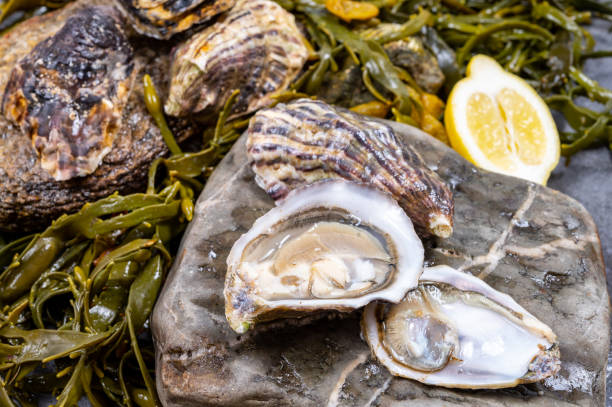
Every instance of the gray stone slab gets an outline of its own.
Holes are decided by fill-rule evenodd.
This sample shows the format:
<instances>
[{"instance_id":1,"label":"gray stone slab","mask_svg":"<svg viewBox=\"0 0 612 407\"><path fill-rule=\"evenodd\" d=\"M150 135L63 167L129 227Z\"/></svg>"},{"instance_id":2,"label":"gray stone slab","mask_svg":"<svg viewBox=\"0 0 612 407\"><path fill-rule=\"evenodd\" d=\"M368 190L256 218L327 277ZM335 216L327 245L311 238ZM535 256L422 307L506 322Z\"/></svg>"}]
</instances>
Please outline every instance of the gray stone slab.
<instances>
[{"instance_id":1,"label":"gray stone slab","mask_svg":"<svg viewBox=\"0 0 612 407\"><path fill-rule=\"evenodd\" d=\"M575 156L567 168L563 162L555 170L549 181L549 186L565 193L581 202L590 212L597 226L601 240L606 268L608 292L612 292L612 187L612 153L606 147L598 149L585 151ZM607 389L606 406L612 406L612 348L608 355L608 365L606 375Z\"/></svg>"},{"instance_id":2,"label":"gray stone slab","mask_svg":"<svg viewBox=\"0 0 612 407\"><path fill-rule=\"evenodd\" d=\"M612 154L608 148L604 147L582 152L574 156L568 166L562 161L550 177L548 185L553 188L565 193L581 202L589 211L593 217L598 227L601 239L606 267L608 292L612 292L612 199ZM612 58L586 60L584 71L604 86L612 90ZM589 29L596 40L596 50L612 50L612 37L610 30L610 22L595 18ZM606 406L612 406L612 350L608 357ZM586 105L595 108L588 100L581 100ZM562 122L558 122L560 129L564 127Z\"/></svg>"},{"instance_id":3,"label":"gray stone slab","mask_svg":"<svg viewBox=\"0 0 612 407\"><path fill-rule=\"evenodd\" d=\"M225 273L225 259L234 241L251 226L254 220L272 207L274 203L254 184L252 172L246 164L244 139L240 140L214 173L197 203L194 219L185 235L175 263L154 312L152 324L157 348L157 379L160 396L166 406L249 405L359 406L366 405L460 405L499 406L602 405L605 397L605 367L609 341L609 305L601 247L592 218L578 202L556 191L513 178L479 171L448 148L413 128L393 124L399 136L418 150L426 161L453 188L456 202L455 232L450 239L425 241L427 264L446 263L481 277L494 287L513 296L520 304L553 328L560 340L562 370L558 376L547 381L506 390L471 391L436 388L392 376L371 357L367 346L360 337L359 312L326 318L263 324L247 335L237 336L229 327L224 316L223 286Z\"/></svg>"}]
</instances>

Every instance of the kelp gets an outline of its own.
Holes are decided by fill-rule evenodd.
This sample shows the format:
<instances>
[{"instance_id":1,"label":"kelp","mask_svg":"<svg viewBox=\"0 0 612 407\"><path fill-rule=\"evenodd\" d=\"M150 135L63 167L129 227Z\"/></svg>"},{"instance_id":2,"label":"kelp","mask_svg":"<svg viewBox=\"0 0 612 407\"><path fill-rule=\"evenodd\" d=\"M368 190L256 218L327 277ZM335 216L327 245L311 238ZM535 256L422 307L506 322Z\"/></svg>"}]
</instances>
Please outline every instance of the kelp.
<instances>
[{"instance_id":1,"label":"kelp","mask_svg":"<svg viewBox=\"0 0 612 407\"><path fill-rule=\"evenodd\" d=\"M2 383L0 402L5 406L31 405L40 389L57 397L57 406L73 406L84 396L95 406L117 404L125 406L159 406L154 379L154 354L149 332L149 318L172 260L172 254L186 225L193 217L194 202L213 166L222 158L247 122L226 122L238 92L233 92L220 115L216 127L205 132L206 148L198 152L182 152L165 122L157 94L150 78L147 74L144 78L146 105L164 133L164 139L173 153L167 158L158 158L150 168L147 192L122 196L116 194L83 206L77 213L62 216L41 233L17 239L0 247L0 372Z\"/></svg>"},{"instance_id":2,"label":"kelp","mask_svg":"<svg viewBox=\"0 0 612 407\"><path fill-rule=\"evenodd\" d=\"M612 50L593 51L595 41L584 25L591 22L592 14L610 19L612 15L612 7L600 2L573 0L568 1L504 0L493 2L472 1L409 0L383 4L373 3L380 7L379 21L366 23L367 29L362 31L363 23L346 23L325 12L322 0L286 0L281 2L299 16L303 15L314 22L315 27L334 41L341 43L363 69L363 83L375 99L388 105L395 119L417 125L434 136L439 127L421 113L421 104L414 91L418 91L413 82L392 65L382 50L372 45L372 40L382 43L418 33L437 59L440 67L446 78L442 94L446 96L464 73L467 63L474 54L483 53L493 57L508 70L524 78L549 101L550 108L561 112L573 131L561 133L562 154L568 157L584 149L604 145L610 146L611 117L607 106L612 97L612 91L602 86L584 72L583 63L590 58L606 58L612 56ZM404 28L377 38L372 36L379 22L399 23ZM594 109L574 109L579 96L585 96L601 105ZM322 76L322 67L318 65L317 74ZM388 100L388 95L393 95L393 100ZM571 110L571 118L566 115Z\"/></svg>"},{"instance_id":3,"label":"kelp","mask_svg":"<svg viewBox=\"0 0 612 407\"><path fill-rule=\"evenodd\" d=\"M194 202L217 162L224 156L249 120L226 122L238 92L232 93L214 128L205 129L202 138L205 148L196 152L183 152L168 128L152 80L144 76L145 102L172 155L157 159L151 164L146 192L122 196L116 194L84 206L77 213L62 216L40 234L0 239L0 406L31 406L40 392L55 394L58 406L73 406L84 396L92 405L159 406L153 378L154 353L149 333L149 317L170 266L179 238L193 216ZM446 138L440 120L444 105L437 97L422 92L408 73L392 64L382 45L417 34L436 57L446 79L441 95L445 96L462 76L467 62L476 52L491 55L507 69L525 78L545 97L549 107L560 112L573 130L560 133L563 155L568 157L583 149L605 144L612 150L612 93L584 73L584 60L611 57L612 51L593 51L594 41L584 26L591 20L591 12L610 19L612 6L589 0L554 1L502 0L494 2L447 0L375 0L362 2L311 0L276 0L282 6L294 13L307 29L312 57L302 76L292 85L292 90L277 96L278 102L317 94L327 76L339 73L337 61L347 61L362 72L361 84L372 98L352 105L354 111L418 125L442 140ZM67 1L13 0L0 3L0 32L27 17L64 5ZM600 104L599 110L580 106L577 98L585 96ZM380 23L396 23L389 31L376 30Z\"/></svg>"},{"instance_id":4,"label":"kelp","mask_svg":"<svg viewBox=\"0 0 612 407\"><path fill-rule=\"evenodd\" d=\"M439 123L440 117L423 114L420 91L408 73L393 65L380 45L412 35L419 35L438 60L439 65L446 78L442 94L446 96L465 70L466 64L474 54L483 53L492 56L506 69L523 77L545 97L552 98L559 96L571 97L585 95L602 106L593 111L599 116L610 117L605 107L612 96L612 91L603 87L583 72L583 63L590 58L604 58L612 56L612 51L593 51L595 41L584 25L591 21L592 13L611 20L612 8L609 4L588 0L501 0L493 2L484 2L476 0L374 0L366 1L332 0L276 0L279 4L292 12L305 24L317 58L292 87L298 91L316 96L328 71L335 72L339 69L335 60L349 54L362 69L362 83L354 86L363 86L370 92L372 99L387 104L389 112L386 117L416 125L431 133L439 134L442 127ZM41 7L50 8L58 7L71 0L11 0L0 3L0 22L16 13L31 12ZM605 135L611 130L596 131L597 137L583 126L573 127L572 137L583 137L582 141L570 147L566 142L567 137L562 136L563 154L568 157L583 149L609 143ZM382 23L399 23L399 28L375 36L377 24ZM153 116L165 136L169 131L162 116ZM181 152L177 145L164 136L173 155ZM583 121L588 122L589 116L584 116ZM602 118L599 123L610 121ZM551 109L558 107L556 102Z\"/></svg>"},{"instance_id":5,"label":"kelp","mask_svg":"<svg viewBox=\"0 0 612 407\"><path fill-rule=\"evenodd\" d=\"M612 7L601 2L573 0L568 1L504 0L494 2L464 1L464 5L470 12L453 7L447 1L427 1L430 8L435 9L433 24L425 28L425 42L437 56L440 66L447 77L445 92L455 83L458 72L464 72L467 63L474 54L481 53L494 57L502 66L527 80L548 102L550 109L559 111L573 130L569 132L561 132L562 154L567 158L584 149L604 145L610 147L612 128L609 104L612 97L612 91L603 87L585 73L583 67L584 62L590 58L606 58L612 56L610 50L593 51L596 42L585 27L591 20L592 14L609 19L612 14ZM419 1L407 1L395 9L395 13L409 15L417 11L419 6L426 3ZM580 96L585 96L600 105L594 109L579 108ZM454 50L456 58L451 57Z\"/></svg>"},{"instance_id":6,"label":"kelp","mask_svg":"<svg viewBox=\"0 0 612 407\"><path fill-rule=\"evenodd\" d=\"M383 48L384 44L406 38L417 33L428 24L432 16L429 12L422 10L399 24L388 27L384 30L376 30L376 21L361 23L347 24L347 18L339 19L337 9L333 14L329 12L331 2L319 0L284 0L277 3L293 12L306 26L318 58L293 85L293 89L314 95L318 94L328 71L335 72L339 69L335 60L350 57L361 70L361 83L354 83L356 87L362 86L369 92L372 101L376 100L387 105L388 118L420 127L441 140L447 142L445 131L440 121L441 115L434 116L431 112L424 111L421 99L425 95L408 72L394 65ZM397 4L396 2L360 2L388 8ZM366 24L365 28L354 24Z\"/></svg>"}]
</instances>

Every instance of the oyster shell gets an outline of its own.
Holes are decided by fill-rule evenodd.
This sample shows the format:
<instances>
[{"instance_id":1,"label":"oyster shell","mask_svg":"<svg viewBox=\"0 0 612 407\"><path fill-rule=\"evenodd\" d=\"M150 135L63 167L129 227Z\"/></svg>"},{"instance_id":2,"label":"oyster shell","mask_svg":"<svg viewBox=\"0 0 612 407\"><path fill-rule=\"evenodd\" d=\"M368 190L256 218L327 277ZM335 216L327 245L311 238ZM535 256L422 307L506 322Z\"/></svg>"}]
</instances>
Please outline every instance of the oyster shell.
<instances>
[{"instance_id":1,"label":"oyster shell","mask_svg":"<svg viewBox=\"0 0 612 407\"><path fill-rule=\"evenodd\" d=\"M58 181L91 174L110 150L119 128L122 111L128 97L128 92L135 75L132 50L123 28L123 20L115 8L102 6L83 8L69 18L58 32L37 44L32 51L17 63L11 72L2 100L2 114L31 138L33 147L37 150L43 168Z\"/></svg>"},{"instance_id":2,"label":"oyster shell","mask_svg":"<svg viewBox=\"0 0 612 407\"><path fill-rule=\"evenodd\" d=\"M419 86L427 92L435 94L440 89L444 82L445 78L436 58L433 54L426 50L421 39L415 36L391 42L384 45L384 49L390 59L395 65L405 69L409 72Z\"/></svg>"},{"instance_id":3,"label":"oyster shell","mask_svg":"<svg viewBox=\"0 0 612 407\"><path fill-rule=\"evenodd\" d=\"M235 242L226 261L228 266L224 289L226 318L236 332L243 333L256 322L321 310L334 310L347 311L361 307L378 298L397 303L415 285L422 270L423 246L414 231L411 221L392 198L374 188L341 180L333 180L304 187L292 192L280 204L258 219L250 230Z\"/></svg>"},{"instance_id":4,"label":"oyster shell","mask_svg":"<svg viewBox=\"0 0 612 407\"><path fill-rule=\"evenodd\" d=\"M425 234L447 237L452 234L453 198L451 192L438 175L426 167L419 154L409 146L401 145L391 127L380 121L310 99L301 99L260 111L251 119L248 130L247 151L258 184L275 200L286 196L289 191L301 185L329 178L340 178L371 184L393 196L418 228Z\"/></svg>"},{"instance_id":5,"label":"oyster shell","mask_svg":"<svg viewBox=\"0 0 612 407\"><path fill-rule=\"evenodd\" d=\"M167 39L196 25L207 21L219 14L228 10L234 5L236 0L118 0L117 2L131 21L135 29L141 34L160 39Z\"/></svg>"},{"instance_id":6,"label":"oyster shell","mask_svg":"<svg viewBox=\"0 0 612 407\"><path fill-rule=\"evenodd\" d=\"M417 35L406 36L399 40L388 42L384 40L387 36L396 34L403 31L404 27L402 24L392 23L380 23L375 26L361 31L361 35L366 38L375 40L384 44L383 47L386 53L393 64L407 70L421 88L429 93L436 93L444 83L445 77L434 54L424 46L421 36Z\"/></svg>"},{"instance_id":7,"label":"oyster shell","mask_svg":"<svg viewBox=\"0 0 612 407\"><path fill-rule=\"evenodd\" d=\"M285 90L302 68L308 56L308 51L292 14L270 0L239 0L231 11L221 17L219 21L193 36L179 47L173 58L170 91L165 107L166 113L173 116L183 116L195 114L205 120L216 116L231 93L238 88L241 92L232 111L232 117L248 113L269 104L274 93Z\"/></svg>"},{"instance_id":8,"label":"oyster shell","mask_svg":"<svg viewBox=\"0 0 612 407\"><path fill-rule=\"evenodd\" d=\"M540 380L555 374L560 369L559 352L556 336L550 328L538 320L507 295L495 290L479 279L446 266L439 266L424 269L418 288L408 293L399 304L391 305L376 303L369 304L364 311L362 325L364 336L376 358L394 375L412 379L428 384L446 387L469 388L502 388Z\"/></svg>"}]
</instances>

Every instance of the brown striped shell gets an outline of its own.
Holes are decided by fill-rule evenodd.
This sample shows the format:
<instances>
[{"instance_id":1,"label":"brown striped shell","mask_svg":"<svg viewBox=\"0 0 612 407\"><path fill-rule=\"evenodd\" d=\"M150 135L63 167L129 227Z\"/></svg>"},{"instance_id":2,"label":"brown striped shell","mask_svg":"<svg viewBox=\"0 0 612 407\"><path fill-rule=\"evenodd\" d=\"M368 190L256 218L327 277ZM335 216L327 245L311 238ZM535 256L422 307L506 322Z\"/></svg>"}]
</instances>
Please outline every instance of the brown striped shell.
<instances>
[{"instance_id":1,"label":"brown striped shell","mask_svg":"<svg viewBox=\"0 0 612 407\"><path fill-rule=\"evenodd\" d=\"M37 44L32 51L17 63L13 69L2 99L2 114L30 138L39 156L42 168L59 181L91 174L110 150L119 128L122 111L128 98L128 92L135 75L132 49L124 32L122 18L115 8L102 6L83 9L71 16L57 33Z\"/></svg>"},{"instance_id":2,"label":"brown striped shell","mask_svg":"<svg viewBox=\"0 0 612 407\"><path fill-rule=\"evenodd\" d=\"M392 195L412 220L422 234L431 234L441 237L448 237L452 234L454 204L451 191L435 172L426 167L419 154L410 147L400 143L391 127L379 121L315 100L300 99L287 104L280 104L273 108L261 110L251 119L248 131L247 150L257 184L276 200L284 197L292 190L299 186L330 178L342 178L353 181L369 183Z\"/></svg>"},{"instance_id":3,"label":"brown striped shell","mask_svg":"<svg viewBox=\"0 0 612 407\"><path fill-rule=\"evenodd\" d=\"M123 9L131 21L134 28L141 34L160 39L167 39L176 34L187 30L195 25L203 23L228 10L235 4L236 0L118 0L118 3Z\"/></svg>"},{"instance_id":4,"label":"brown striped shell","mask_svg":"<svg viewBox=\"0 0 612 407\"><path fill-rule=\"evenodd\" d=\"M232 111L232 117L251 112L269 103L274 93L285 90L300 71L308 56L308 51L293 16L275 3L268 0L239 0L234 8L217 22L192 37L179 47L174 56L171 71L171 81L169 97L165 105L165 113L174 116L196 115L205 120L215 117L233 91L239 88L240 94Z\"/></svg>"}]
</instances>

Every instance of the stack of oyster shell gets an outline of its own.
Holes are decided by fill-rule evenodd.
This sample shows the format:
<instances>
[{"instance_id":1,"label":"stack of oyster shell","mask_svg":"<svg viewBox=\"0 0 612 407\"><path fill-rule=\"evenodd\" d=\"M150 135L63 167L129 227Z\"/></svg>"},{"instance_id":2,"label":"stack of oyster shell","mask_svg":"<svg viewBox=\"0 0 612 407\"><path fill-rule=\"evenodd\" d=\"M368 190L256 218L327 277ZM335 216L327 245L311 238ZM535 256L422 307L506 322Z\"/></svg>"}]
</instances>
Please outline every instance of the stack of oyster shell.
<instances>
[{"instance_id":1,"label":"stack of oyster shell","mask_svg":"<svg viewBox=\"0 0 612 407\"><path fill-rule=\"evenodd\" d=\"M271 0L79 0L32 23L35 30L26 29L28 41L24 42L13 30L12 47L0 60L0 131L5 137L0 140L0 172L4 178L0 185L0 230L24 232L37 229L65 213L73 212L86 202L96 200L115 192L130 193L146 185L146 169L153 160L166 151L163 141L142 103L142 73L149 73L164 90L166 115L173 117L169 123L180 142L195 133L203 124L212 125L233 91L240 91L229 118L244 116L271 104L305 71L307 60L312 56L305 38L306 32L293 15ZM416 37L387 43L385 50L393 63L410 71L419 87L434 94L444 82L444 76L435 59ZM318 96L331 103L348 106L371 101L372 95L361 84L361 69L349 60L339 72L327 75ZM382 31L398 28L387 24Z\"/></svg>"},{"instance_id":2,"label":"stack of oyster shell","mask_svg":"<svg viewBox=\"0 0 612 407\"><path fill-rule=\"evenodd\" d=\"M362 332L374 356L395 375L438 386L464 388L499 388L537 381L555 374L560 368L558 344L554 333L509 296L497 291L478 278L443 265L423 268L424 250L421 238L447 238L452 234L453 200L451 191L410 146L402 145L390 127L383 122L314 100L302 99L260 111L251 119L248 131L247 150L257 184L276 200L276 207L258 219L249 231L236 241L228 256L224 293L226 318L234 331L244 333L263 322L283 318L294 318L328 310L351 311L363 307Z\"/></svg>"}]
</instances>

